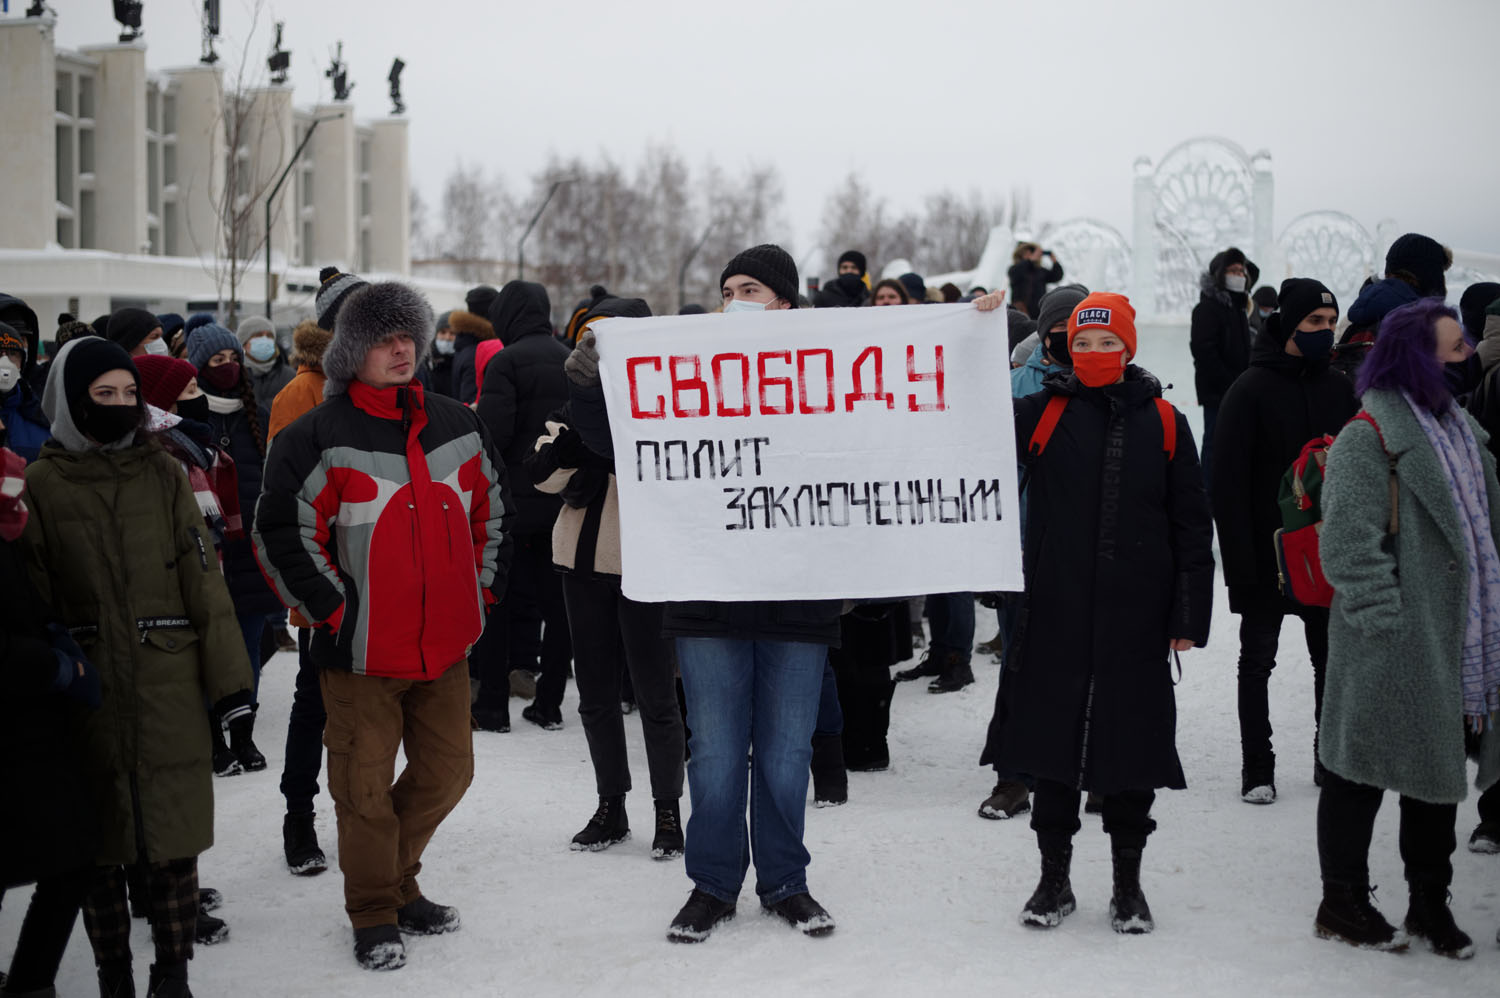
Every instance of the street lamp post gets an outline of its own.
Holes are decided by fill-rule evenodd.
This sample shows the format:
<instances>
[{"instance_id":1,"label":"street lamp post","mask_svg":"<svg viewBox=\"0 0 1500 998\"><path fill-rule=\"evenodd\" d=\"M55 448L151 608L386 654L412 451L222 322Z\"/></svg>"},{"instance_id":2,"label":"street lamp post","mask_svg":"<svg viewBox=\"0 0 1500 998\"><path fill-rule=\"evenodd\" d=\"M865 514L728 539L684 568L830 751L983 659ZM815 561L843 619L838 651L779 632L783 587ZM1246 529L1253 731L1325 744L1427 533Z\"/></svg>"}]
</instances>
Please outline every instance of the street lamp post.
<instances>
[{"instance_id":1,"label":"street lamp post","mask_svg":"<svg viewBox=\"0 0 1500 998\"><path fill-rule=\"evenodd\" d=\"M524 279L524 246L527 239L560 186L577 179L576 177L565 177L555 181L551 186L546 196L518 241L517 256L518 269L517 274L518 281Z\"/></svg>"},{"instance_id":2,"label":"street lamp post","mask_svg":"<svg viewBox=\"0 0 1500 998\"><path fill-rule=\"evenodd\" d=\"M272 319L272 270L271 261L272 239L272 204L292 169L296 164L302 152L319 124L344 117L341 112L312 120L303 138L294 151L290 160L265 201L265 318Z\"/></svg>"},{"instance_id":3,"label":"street lamp post","mask_svg":"<svg viewBox=\"0 0 1500 998\"><path fill-rule=\"evenodd\" d=\"M690 265L705 243L717 222L710 221L698 240L686 255L680 267L678 284L679 296L679 311L686 305L685 283L686 275Z\"/></svg>"}]
</instances>

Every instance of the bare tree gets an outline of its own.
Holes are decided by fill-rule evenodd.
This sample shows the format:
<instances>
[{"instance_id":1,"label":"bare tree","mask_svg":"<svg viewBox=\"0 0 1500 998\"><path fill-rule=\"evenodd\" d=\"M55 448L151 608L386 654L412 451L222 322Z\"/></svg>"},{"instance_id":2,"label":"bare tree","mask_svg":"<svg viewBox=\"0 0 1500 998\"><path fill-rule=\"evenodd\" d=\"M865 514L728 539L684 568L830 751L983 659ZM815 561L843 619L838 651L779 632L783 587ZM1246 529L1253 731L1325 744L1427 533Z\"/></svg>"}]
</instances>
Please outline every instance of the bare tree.
<instances>
[{"instance_id":1,"label":"bare tree","mask_svg":"<svg viewBox=\"0 0 1500 998\"><path fill-rule=\"evenodd\" d=\"M1007 207L985 199L976 189L964 196L945 190L926 198L924 215L918 228L918 249L915 255L929 273L971 269L976 266L985 246L991 227L1006 219Z\"/></svg>"},{"instance_id":2,"label":"bare tree","mask_svg":"<svg viewBox=\"0 0 1500 998\"><path fill-rule=\"evenodd\" d=\"M430 222L428 216L428 207L418 188L414 184L409 190L409 216L410 220L409 239L412 255L418 259L426 259L431 253L431 241Z\"/></svg>"},{"instance_id":3,"label":"bare tree","mask_svg":"<svg viewBox=\"0 0 1500 998\"><path fill-rule=\"evenodd\" d=\"M454 262L460 280L476 281L495 279L491 262L492 254L501 247L498 230L503 229L503 192L499 184L490 182L478 166L470 167L457 163L444 182L439 230L434 234L432 245L437 257Z\"/></svg>"},{"instance_id":4,"label":"bare tree","mask_svg":"<svg viewBox=\"0 0 1500 998\"><path fill-rule=\"evenodd\" d=\"M870 272L878 274L885 263L898 258L913 259L919 252L918 221L911 214L899 215L892 211L884 198L876 196L857 173L851 173L830 196L824 207L822 222L822 244L828 252L835 253L854 248L865 254Z\"/></svg>"}]
</instances>

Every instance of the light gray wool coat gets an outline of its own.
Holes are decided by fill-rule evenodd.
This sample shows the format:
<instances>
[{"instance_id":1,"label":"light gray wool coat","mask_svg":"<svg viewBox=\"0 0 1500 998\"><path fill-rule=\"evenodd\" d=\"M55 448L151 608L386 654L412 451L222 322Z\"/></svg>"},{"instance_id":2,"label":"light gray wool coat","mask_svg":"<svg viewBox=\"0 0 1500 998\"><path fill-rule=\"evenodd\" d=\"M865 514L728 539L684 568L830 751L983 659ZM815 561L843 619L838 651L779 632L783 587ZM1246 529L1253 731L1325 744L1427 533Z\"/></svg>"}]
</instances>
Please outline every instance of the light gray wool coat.
<instances>
[{"instance_id":1,"label":"light gray wool coat","mask_svg":"<svg viewBox=\"0 0 1500 998\"><path fill-rule=\"evenodd\" d=\"M1326 684L1320 723L1319 756L1325 766L1342 777L1433 803L1456 803L1466 796L1466 771L1460 669L1469 595L1467 559L1458 512L1449 482L1414 413L1398 392L1372 389L1361 400L1381 431L1358 419L1344 428L1329 452L1322 495L1324 521L1319 545L1325 575L1336 591L1331 610ZM1500 524L1500 488L1485 431L1467 414L1481 447L1492 531ZM1500 740L1487 722L1481 746L1478 788L1488 788L1500 775ZM1399 531L1393 542L1388 537L1390 503L1388 451L1397 461Z\"/></svg>"}]
</instances>

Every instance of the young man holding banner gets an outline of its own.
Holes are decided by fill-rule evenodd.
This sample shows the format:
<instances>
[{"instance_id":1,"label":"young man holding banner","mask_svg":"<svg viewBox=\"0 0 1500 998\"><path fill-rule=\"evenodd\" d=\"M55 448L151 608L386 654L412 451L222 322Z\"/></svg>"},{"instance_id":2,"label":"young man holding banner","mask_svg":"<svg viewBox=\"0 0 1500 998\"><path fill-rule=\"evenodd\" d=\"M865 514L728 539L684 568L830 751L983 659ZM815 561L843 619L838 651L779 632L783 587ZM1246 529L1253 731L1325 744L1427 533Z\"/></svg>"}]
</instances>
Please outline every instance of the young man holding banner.
<instances>
[{"instance_id":1,"label":"young man holding banner","mask_svg":"<svg viewBox=\"0 0 1500 998\"><path fill-rule=\"evenodd\" d=\"M897 407L877 372L864 384L859 373L881 371L871 345L855 363L851 381L834 382L834 348L798 341L811 349L774 349L766 329L807 331L811 320L766 322L741 317L611 321L655 324L608 334L605 385L592 329L567 361L574 424L589 447L615 457L622 476L622 545L626 552L623 582L634 598L666 598L664 633L675 638L691 729L686 870L695 887L667 932L673 942L698 942L733 914L752 856L761 906L811 937L830 934L835 921L808 892L803 834L813 735L827 650L839 642L842 599L825 596L902 595L854 591L859 585L805 546L837 536L852 565L877 535L888 549L925 550L930 538L999 531L999 483L960 518L965 484L935 500L932 482L827 482L827 477L869 475L882 464L872 458L855 469L833 469L846 455L791 428L859 427L863 417L935 430L948 424L940 340L922 341L925 365L937 349L936 373L914 369L915 345L905 348L911 392ZM761 244L734 257L720 276L725 313L795 309L799 281L794 261L778 246ZM699 489L707 524L696 534L654 509L627 506L631 488L671 498ZM766 485L783 467L825 476L815 505L791 497L812 495L813 486ZM752 584L745 580L766 571L771 549L753 545L784 543L781 565L801 564L805 570ZM707 325L726 330L711 363L679 353L708 333ZM949 371L947 392L991 395L975 372ZM1014 457L1008 442L983 462L988 476L1014 471ZM720 570L705 592L686 590L680 580L708 567ZM632 534L630 513L642 529L680 528L650 547ZM692 460L684 439L624 439L621 434L649 429L648 437L694 437ZM751 344L760 342L758 392L751 387ZM822 361L809 358L804 371L790 361L793 354L826 356L828 377L821 378ZM1004 301L998 293L977 303L988 312ZM874 325L896 329L898 317L894 310ZM842 517L825 514L840 489ZM974 318L932 311L938 323ZM894 483L906 497L880 498ZM739 439L704 440L712 433L734 433ZM777 498L758 508L752 492ZM979 330L968 325L969 343L980 342ZM851 506L860 533L848 533ZM914 485L927 490L920 502L910 492ZM673 452L689 462L673 468Z\"/></svg>"}]
</instances>

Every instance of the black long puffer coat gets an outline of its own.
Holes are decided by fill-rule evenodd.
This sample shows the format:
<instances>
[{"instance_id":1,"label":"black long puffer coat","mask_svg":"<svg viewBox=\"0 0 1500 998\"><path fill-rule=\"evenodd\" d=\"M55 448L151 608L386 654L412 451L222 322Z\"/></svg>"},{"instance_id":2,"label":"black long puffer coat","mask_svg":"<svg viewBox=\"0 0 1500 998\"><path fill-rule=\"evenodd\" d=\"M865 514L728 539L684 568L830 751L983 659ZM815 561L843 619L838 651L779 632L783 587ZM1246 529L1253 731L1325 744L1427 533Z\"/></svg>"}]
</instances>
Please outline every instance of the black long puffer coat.
<instances>
[{"instance_id":1,"label":"black long puffer coat","mask_svg":"<svg viewBox=\"0 0 1500 998\"><path fill-rule=\"evenodd\" d=\"M1222 401L1215 432L1210 490L1231 610L1235 612L1293 612L1296 606L1280 595L1272 536L1282 523L1276 497L1283 476L1308 440L1323 434L1336 434L1360 408L1351 380L1324 361L1311 361L1286 354L1279 313L1269 316L1265 329L1256 339L1249 368L1232 384Z\"/></svg>"},{"instance_id":2,"label":"black long puffer coat","mask_svg":"<svg viewBox=\"0 0 1500 998\"><path fill-rule=\"evenodd\" d=\"M984 759L1007 771L1026 774L1105 794L1131 789L1186 786L1175 745L1176 712L1168 641L1186 637L1200 646L1207 642L1212 604L1212 526L1193 439L1185 417L1176 412L1175 458L1167 460L1162 419L1153 400L1162 392L1155 378L1132 365L1122 383L1099 389L1082 386L1072 374L1050 376L1043 391L1015 401L1017 448L1023 454L1051 395L1071 397L1043 454L1030 462L1024 567L1026 582L1025 620L1014 637L1017 654L1008 661Z\"/></svg>"}]
</instances>

